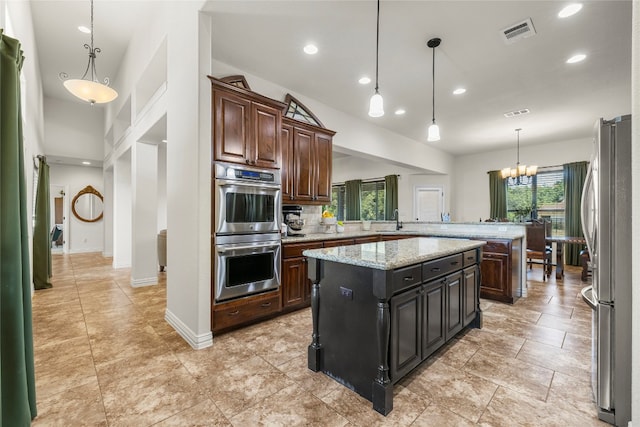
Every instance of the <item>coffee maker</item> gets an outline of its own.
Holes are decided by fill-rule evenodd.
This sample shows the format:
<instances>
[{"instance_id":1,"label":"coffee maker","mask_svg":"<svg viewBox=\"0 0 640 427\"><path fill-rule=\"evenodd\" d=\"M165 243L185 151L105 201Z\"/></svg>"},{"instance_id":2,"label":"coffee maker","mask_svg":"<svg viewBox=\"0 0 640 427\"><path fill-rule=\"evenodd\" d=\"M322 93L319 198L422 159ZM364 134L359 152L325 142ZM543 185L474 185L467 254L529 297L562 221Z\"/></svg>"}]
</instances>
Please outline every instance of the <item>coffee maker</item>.
<instances>
[{"instance_id":1,"label":"coffee maker","mask_svg":"<svg viewBox=\"0 0 640 427\"><path fill-rule=\"evenodd\" d=\"M303 207L299 205L283 205L282 209L283 215L283 221L287 226L287 235L294 237L302 237L306 235L299 232L304 228L305 222L301 217Z\"/></svg>"}]
</instances>

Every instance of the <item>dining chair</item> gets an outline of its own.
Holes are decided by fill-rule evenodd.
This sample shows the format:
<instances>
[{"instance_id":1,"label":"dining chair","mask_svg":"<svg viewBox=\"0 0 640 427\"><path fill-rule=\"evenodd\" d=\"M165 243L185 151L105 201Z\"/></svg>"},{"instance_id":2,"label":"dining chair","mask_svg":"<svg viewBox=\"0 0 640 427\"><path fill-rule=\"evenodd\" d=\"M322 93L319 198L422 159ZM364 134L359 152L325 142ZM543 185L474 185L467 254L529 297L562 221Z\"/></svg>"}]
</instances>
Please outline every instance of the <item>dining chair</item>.
<instances>
[{"instance_id":1,"label":"dining chair","mask_svg":"<svg viewBox=\"0 0 640 427\"><path fill-rule=\"evenodd\" d=\"M527 263L532 270L533 260L542 260L543 270L543 281L551 275L552 257L552 250L546 243L546 239L549 228L546 221L534 220L526 224L526 231L527 247L526 249Z\"/></svg>"}]
</instances>

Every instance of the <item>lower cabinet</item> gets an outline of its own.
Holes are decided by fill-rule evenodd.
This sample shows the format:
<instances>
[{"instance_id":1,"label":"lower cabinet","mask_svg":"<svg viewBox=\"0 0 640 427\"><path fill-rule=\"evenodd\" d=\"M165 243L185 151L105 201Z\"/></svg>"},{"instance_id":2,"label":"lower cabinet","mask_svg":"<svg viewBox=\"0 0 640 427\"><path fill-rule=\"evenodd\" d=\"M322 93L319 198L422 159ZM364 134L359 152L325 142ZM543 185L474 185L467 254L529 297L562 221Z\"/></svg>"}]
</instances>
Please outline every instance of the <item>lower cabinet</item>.
<instances>
[{"instance_id":1,"label":"lower cabinet","mask_svg":"<svg viewBox=\"0 0 640 427\"><path fill-rule=\"evenodd\" d=\"M503 239L499 240L490 240L483 246L483 254L481 266L481 280L480 297L493 300L509 303L513 303L517 298L521 296L521 279L520 252L521 240L510 240Z\"/></svg>"},{"instance_id":2,"label":"lower cabinet","mask_svg":"<svg viewBox=\"0 0 640 427\"><path fill-rule=\"evenodd\" d=\"M476 317L477 304L478 298L478 265L473 265L473 266L465 268L463 272L463 285L464 289L463 294L464 298L463 303L463 326L466 326L472 322Z\"/></svg>"},{"instance_id":3,"label":"lower cabinet","mask_svg":"<svg viewBox=\"0 0 640 427\"><path fill-rule=\"evenodd\" d=\"M446 313L445 302L445 296L446 290L444 282L442 280L429 283L423 286L423 303L424 309L422 322L423 324L422 347L422 353L426 358L445 343L445 317Z\"/></svg>"},{"instance_id":4,"label":"lower cabinet","mask_svg":"<svg viewBox=\"0 0 640 427\"><path fill-rule=\"evenodd\" d=\"M444 278L444 285L446 288L445 296L446 300L446 327L445 340L448 340L462 330L463 324L462 314L463 310L463 278L462 271L448 276Z\"/></svg>"},{"instance_id":5,"label":"lower cabinet","mask_svg":"<svg viewBox=\"0 0 640 427\"><path fill-rule=\"evenodd\" d=\"M307 258L301 255L304 250L322 248L324 242L295 243L283 244L282 249L281 289L282 305L282 311L291 310L309 306L310 302L311 283L308 277L308 269Z\"/></svg>"},{"instance_id":6,"label":"lower cabinet","mask_svg":"<svg viewBox=\"0 0 640 427\"><path fill-rule=\"evenodd\" d=\"M391 323L392 327L391 336L391 374L393 378L400 378L417 366L422 360L422 340L423 297L421 287L419 287L403 293L391 299L390 303Z\"/></svg>"}]
</instances>

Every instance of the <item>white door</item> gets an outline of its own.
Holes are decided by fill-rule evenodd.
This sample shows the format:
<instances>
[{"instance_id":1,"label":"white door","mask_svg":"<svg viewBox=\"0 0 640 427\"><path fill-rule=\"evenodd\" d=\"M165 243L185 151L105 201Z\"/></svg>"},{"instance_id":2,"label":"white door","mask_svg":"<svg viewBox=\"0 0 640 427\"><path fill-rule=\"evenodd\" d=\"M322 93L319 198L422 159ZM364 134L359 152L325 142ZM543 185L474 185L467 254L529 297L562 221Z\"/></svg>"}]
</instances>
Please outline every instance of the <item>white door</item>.
<instances>
[{"instance_id":1,"label":"white door","mask_svg":"<svg viewBox=\"0 0 640 427\"><path fill-rule=\"evenodd\" d=\"M440 187L414 187L414 216L417 221L441 221L441 214L443 214L444 204L444 190Z\"/></svg>"}]
</instances>

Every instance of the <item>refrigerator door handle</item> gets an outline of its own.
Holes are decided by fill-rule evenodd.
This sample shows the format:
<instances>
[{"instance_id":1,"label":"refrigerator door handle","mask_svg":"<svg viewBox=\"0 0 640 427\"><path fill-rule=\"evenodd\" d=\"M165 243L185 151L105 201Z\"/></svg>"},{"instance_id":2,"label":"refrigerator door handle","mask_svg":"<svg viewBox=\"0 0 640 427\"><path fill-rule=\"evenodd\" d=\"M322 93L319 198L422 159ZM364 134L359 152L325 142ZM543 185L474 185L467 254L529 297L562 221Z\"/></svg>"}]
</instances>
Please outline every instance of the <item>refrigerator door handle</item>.
<instances>
[{"instance_id":1,"label":"refrigerator door handle","mask_svg":"<svg viewBox=\"0 0 640 427\"><path fill-rule=\"evenodd\" d=\"M595 197L593 186L593 166L594 160L593 157L589 165L583 189L581 200L581 220L583 229L583 233L587 244L587 248L593 260L594 259L595 251L594 230L587 225L594 227L595 218L589 218L589 215L595 215L588 199Z\"/></svg>"},{"instance_id":2,"label":"refrigerator door handle","mask_svg":"<svg viewBox=\"0 0 640 427\"><path fill-rule=\"evenodd\" d=\"M596 309L597 300L596 302L593 298L593 286L587 286L582 289L581 292L582 300L590 306L592 310Z\"/></svg>"}]
</instances>

